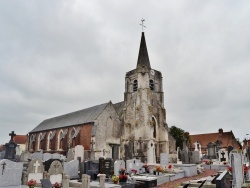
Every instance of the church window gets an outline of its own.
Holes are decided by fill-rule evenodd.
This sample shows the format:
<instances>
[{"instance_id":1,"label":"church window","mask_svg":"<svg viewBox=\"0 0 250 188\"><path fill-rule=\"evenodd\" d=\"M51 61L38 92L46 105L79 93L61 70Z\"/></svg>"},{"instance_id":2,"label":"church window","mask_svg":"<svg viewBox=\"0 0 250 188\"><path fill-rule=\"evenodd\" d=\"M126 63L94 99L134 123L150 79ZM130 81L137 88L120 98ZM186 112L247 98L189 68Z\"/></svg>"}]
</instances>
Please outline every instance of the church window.
<instances>
[{"instance_id":1,"label":"church window","mask_svg":"<svg viewBox=\"0 0 250 188\"><path fill-rule=\"evenodd\" d=\"M50 131L47 138L47 151L51 150L51 145L52 135L52 131Z\"/></svg>"},{"instance_id":2,"label":"church window","mask_svg":"<svg viewBox=\"0 0 250 188\"><path fill-rule=\"evenodd\" d=\"M70 147L73 148L75 147L76 135L75 136L76 132L74 128L71 132L71 142Z\"/></svg>"},{"instance_id":3,"label":"church window","mask_svg":"<svg viewBox=\"0 0 250 188\"><path fill-rule=\"evenodd\" d=\"M154 118L152 118L153 126L153 138L156 138L156 123Z\"/></svg>"},{"instance_id":4,"label":"church window","mask_svg":"<svg viewBox=\"0 0 250 188\"><path fill-rule=\"evenodd\" d=\"M136 80L134 80L133 87L133 91L137 91L138 87L138 81Z\"/></svg>"},{"instance_id":5,"label":"church window","mask_svg":"<svg viewBox=\"0 0 250 188\"><path fill-rule=\"evenodd\" d=\"M37 149L40 150L41 150L42 137L42 133L40 133L38 137L38 144Z\"/></svg>"},{"instance_id":6,"label":"church window","mask_svg":"<svg viewBox=\"0 0 250 188\"><path fill-rule=\"evenodd\" d=\"M149 84L150 90L154 91L154 81L152 80L150 80Z\"/></svg>"}]
</instances>

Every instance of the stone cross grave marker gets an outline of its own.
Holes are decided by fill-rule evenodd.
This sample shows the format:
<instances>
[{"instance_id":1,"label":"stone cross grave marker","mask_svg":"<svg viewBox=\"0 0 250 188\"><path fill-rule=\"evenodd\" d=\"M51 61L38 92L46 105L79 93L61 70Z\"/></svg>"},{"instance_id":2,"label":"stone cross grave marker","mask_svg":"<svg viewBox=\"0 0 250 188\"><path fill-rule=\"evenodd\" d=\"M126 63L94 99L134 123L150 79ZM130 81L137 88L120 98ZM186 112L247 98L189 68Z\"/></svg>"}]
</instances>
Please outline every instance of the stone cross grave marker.
<instances>
[{"instance_id":1,"label":"stone cross grave marker","mask_svg":"<svg viewBox=\"0 0 250 188\"><path fill-rule=\"evenodd\" d=\"M194 151L198 151L198 147L199 143L197 141L194 143L195 147Z\"/></svg>"},{"instance_id":2,"label":"stone cross grave marker","mask_svg":"<svg viewBox=\"0 0 250 188\"><path fill-rule=\"evenodd\" d=\"M31 180L31 179L36 180L37 183L40 183L40 179L43 179L44 173L44 167L42 161L43 160L37 159L33 159L29 164L27 170L27 172L24 172L23 178L23 182L27 182Z\"/></svg>"},{"instance_id":3,"label":"stone cross grave marker","mask_svg":"<svg viewBox=\"0 0 250 188\"><path fill-rule=\"evenodd\" d=\"M0 187L20 187L21 185L21 181L23 166L23 164L18 162L14 162L7 159L2 159L4 160L0 160Z\"/></svg>"}]
</instances>

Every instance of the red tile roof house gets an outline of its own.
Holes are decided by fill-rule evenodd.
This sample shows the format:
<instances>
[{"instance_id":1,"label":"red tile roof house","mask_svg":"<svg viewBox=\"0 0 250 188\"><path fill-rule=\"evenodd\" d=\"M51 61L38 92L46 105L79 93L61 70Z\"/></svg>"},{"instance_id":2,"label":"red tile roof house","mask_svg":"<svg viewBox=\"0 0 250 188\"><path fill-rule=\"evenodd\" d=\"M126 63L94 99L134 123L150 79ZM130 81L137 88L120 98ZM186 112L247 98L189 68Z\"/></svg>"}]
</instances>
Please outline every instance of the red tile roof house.
<instances>
[{"instance_id":1,"label":"red tile roof house","mask_svg":"<svg viewBox=\"0 0 250 188\"><path fill-rule=\"evenodd\" d=\"M189 135L191 144L192 144L192 150L196 149L195 148L194 144L196 141L200 143L201 144L201 148L202 154L206 154L207 150L207 145L211 142L215 143L220 143L220 148L228 150L228 147L231 146L238 150L242 148L242 147L238 142L235 137L232 131L232 130L228 132L223 132L223 129L221 128L215 133L208 133L192 135Z\"/></svg>"}]
</instances>

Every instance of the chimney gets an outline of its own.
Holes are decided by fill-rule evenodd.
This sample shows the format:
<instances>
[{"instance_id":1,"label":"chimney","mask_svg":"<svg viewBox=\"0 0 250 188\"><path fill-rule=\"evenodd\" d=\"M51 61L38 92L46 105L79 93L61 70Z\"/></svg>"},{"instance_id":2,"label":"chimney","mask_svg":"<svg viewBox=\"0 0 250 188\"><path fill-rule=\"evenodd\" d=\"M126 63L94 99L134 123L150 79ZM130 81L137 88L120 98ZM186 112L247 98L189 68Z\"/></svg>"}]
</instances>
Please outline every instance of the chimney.
<instances>
[{"instance_id":1,"label":"chimney","mask_svg":"<svg viewBox=\"0 0 250 188\"><path fill-rule=\"evenodd\" d=\"M223 133L223 129L221 128L218 130L220 132L218 133L222 135Z\"/></svg>"}]
</instances>

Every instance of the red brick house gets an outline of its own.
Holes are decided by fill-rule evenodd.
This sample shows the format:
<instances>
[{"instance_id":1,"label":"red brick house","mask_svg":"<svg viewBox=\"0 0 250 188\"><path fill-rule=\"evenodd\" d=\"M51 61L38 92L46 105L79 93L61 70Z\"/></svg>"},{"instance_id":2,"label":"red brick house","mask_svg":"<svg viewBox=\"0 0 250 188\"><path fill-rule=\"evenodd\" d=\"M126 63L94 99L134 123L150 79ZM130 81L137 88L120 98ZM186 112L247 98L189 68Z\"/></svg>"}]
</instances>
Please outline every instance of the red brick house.
<instances>
[{"instance_id":1,"label":"red brick house","mask_svg":"<svg viewBox=\"0 0 250 188\"><path fill-rule=\"evenodd\" d=\"M241 149L241 146L236 139L232 131L227 132L223 132L223 129L219 128L218 132L212 133L208 133L193 135L189 135L190 139L190 143L192 144L192 149L193 151L195 147L193 143L197 142L200 143L202 153L205 154L207 150L207 146L210 142L218 145L222 149L226 149L227 151L229 146L233 147L236 149Z\"/></svg>"}]
</instances>

